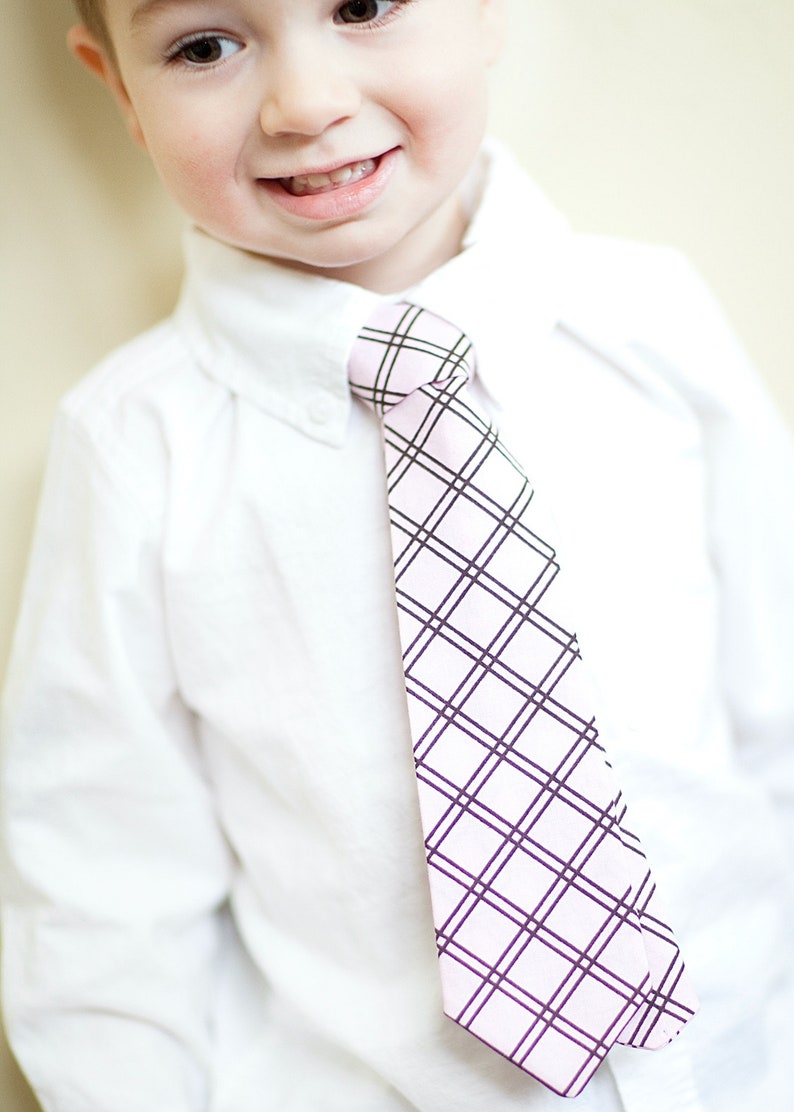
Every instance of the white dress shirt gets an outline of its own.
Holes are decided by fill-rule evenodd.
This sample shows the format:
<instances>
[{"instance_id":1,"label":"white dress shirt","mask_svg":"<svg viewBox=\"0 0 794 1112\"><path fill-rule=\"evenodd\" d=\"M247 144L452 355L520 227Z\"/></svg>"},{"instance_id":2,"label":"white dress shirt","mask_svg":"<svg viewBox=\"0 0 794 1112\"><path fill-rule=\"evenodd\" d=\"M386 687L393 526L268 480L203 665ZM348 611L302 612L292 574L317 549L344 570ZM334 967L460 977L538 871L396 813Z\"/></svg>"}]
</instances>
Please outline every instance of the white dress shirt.
<instances>
[{"instance_id":1,"label":"white dress shirt","mask_svg":"<svg viewBox=\"0 0 794 1112\"><path fill-rule=\"evenodd\" d=\"M378 422L347 390L345 358L375 294L273 265L191 231L185 291L174 317L113 355L66 398L59 413L4 709L4 999L10 1042L47 1112L544 1112L569 1106L442 1016L400 663ZM478 351L478 391L535 484L543 536L556 545L576 608L580 643L597 687L599 723L703 1007L675 1043L655 1053L617 1047L574 1107L592 1112L783 1112L793 1106L792 922L785 919L794 848L794 460L791 442L702 286L674 252L573 235L503 152L487 146L467 193L474 214L462 253L410 293L415 300L466 329Z\"/></svg>"}]
</instances>

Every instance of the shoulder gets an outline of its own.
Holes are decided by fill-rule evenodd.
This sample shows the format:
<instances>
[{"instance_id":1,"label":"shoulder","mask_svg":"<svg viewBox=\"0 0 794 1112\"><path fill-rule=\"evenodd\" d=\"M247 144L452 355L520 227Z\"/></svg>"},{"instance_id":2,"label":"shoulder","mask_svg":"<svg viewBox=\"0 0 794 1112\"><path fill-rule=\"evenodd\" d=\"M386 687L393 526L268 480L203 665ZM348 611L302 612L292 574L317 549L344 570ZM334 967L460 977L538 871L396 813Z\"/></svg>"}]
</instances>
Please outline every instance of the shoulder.
<instances>
[{"instance_id":1,"label":"shoulder","mask_svg":"<svg viewBox=\"0 0 794 1112\"><path fill-rule=\"evenodd\" d=\"M188 423L198 427L205 411L215 411L229 402L230 389L213 374L213 352L209 346L200 350L185 323L185 315L179 306L170 317L114 350L69 391L59 403L58 415L89 439L110 449L138 439L147 428L165 437L173 436Z\"/></svg>"},{"instance_id":2,"label":"shoulder","mask_svg":"<svg viewBox=\"0 0 794 1112\"><path fill-rule=\"evenodd\" d=\"M575 329L598 338L607 348L629 352L667 380L671 386L702 406L711 397L738 399L746 389L758 386L756 377L726 315L699 273L685 255L673 248L592 235L577 236L570 274L566 317Z\"/></svg>"},{"instance_id":3,"label":"shoulder","mask_svg":"<svg viewBox=\"0 0 794 1112\"><path fill-rule=\"evenodd\" d=\"M78 483L97 485L102 475L116 490L123 491L149 516L158 517L174 448L188 422L194 421L203 409L224 404L223 390L201 370L175 318L170 317L112 352L63 397L58 408L50 451L51 467L64 467Z\"/></svg>"},{"instance_id":4,"label":"shoulder","mask_svg":"<svg viewBox=\"0 0 794 1112\"><path fill-rule=\"evenodd\" d=\"M674 343L680 336L692 340L692 324L701 318L703 310L719 314L722 326L726 323L706 285L686 256L674 248L596 235L581 235L576 237L571 274L571 303L577 316L601 321L602 325L627 338L654 337L662 334L669 335L672 326Z\"/></svg>"},{"instance_id":5,"label":"shoulder","mask_svg":"<svg viewBox=\"0 0 794 1112\"><path fill-rule=\"evenodd\" d=\"M576 233L510 155L497 146L486 153L489 171L482 203L471 226L470 235L479 235L497 262L488 274L497 273L511 305L526 306L527 316L552 316L570 333L577 335L593 350L622 365L630 363L646 381L676 392L727 390L730 380L747 378L748 363L726 317L695 268L680 251L673 248L602 235Z\"/></svg>"},{"instance_id":6,"label":"shoulder","mask_svg":"<svg viewBox=\"0 0 794 1112\"><path fill-rule=\"evenodd\" d=\"M165 404L169 395L175 389L184 388L197 372L187 347L175 326L173 318L168 318L111 352L64 396L59 405L59 414L92 436L99 436L104 428L113 426L129 408L144 407L155 410Z\"/></svg>"}]
</instances>

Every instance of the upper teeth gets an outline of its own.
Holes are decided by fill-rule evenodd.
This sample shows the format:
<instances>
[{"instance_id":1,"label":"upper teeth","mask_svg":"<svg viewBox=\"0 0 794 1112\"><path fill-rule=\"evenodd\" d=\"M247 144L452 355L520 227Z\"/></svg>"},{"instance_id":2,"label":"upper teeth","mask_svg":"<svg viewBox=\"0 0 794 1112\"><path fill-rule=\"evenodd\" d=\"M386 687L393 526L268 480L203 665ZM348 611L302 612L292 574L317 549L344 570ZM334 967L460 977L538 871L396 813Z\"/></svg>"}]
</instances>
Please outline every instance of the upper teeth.
<instances>
[{"instance_id":1,"label":"upper teeth","mask_svg":"<svg viewBox=\"0 0 794 1112\"><path fill-rule=\"evenodd\" d=\"M372 172L375 168L375 162L372 158L352 163L334 170L328 173L303 175L282 179L282 184L296 195L312 190L320 190L348 183L353 180L357 180Z\"/></svg>"}]
</instances>

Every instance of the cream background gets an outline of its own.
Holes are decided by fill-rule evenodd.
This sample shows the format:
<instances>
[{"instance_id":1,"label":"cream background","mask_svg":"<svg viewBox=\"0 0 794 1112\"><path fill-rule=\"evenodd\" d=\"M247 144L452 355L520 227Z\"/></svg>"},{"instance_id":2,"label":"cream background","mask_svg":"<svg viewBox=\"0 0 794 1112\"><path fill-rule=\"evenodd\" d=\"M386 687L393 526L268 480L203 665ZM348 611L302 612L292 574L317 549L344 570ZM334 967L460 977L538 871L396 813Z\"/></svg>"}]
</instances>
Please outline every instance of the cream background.
<instances>
[{"instance_id":1,"label":"cream background","mask_svg":"<svg viewBox=\"0 0 794 1112\"><path fill-rule=\"evenodd\" d=\"M794 0L511 0L513 23L506 56L494 77L493 131L510 142L522 161L577 228L675 244L690 256L716 292L787 416L794 421L794 204ZM58 397L105 352L167 312L176 294L179 276L179 216L161 195L144 157L127 141L108 101L66 54L62 41L72 16L67 0L0 0L7 47L0 87L2 174L0 181L0 520L0 677L4 671L29 541L49 428ZM36 1107L6 1051L0 1050L0 1107L5 1112L31 1112Z\"/></svg>"}]
</instances>

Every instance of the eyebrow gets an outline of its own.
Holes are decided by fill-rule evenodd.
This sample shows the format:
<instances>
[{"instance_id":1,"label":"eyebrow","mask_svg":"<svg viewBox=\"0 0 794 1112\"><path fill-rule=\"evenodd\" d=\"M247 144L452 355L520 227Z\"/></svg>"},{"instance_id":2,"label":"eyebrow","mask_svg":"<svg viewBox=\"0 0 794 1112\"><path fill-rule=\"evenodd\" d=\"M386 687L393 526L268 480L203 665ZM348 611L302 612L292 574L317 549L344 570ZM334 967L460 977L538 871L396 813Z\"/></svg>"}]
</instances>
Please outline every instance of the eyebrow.
<instances>
[{"instance_id":1,"label":"eyebrow","mask_svg":"<svg viewBox=\"0 0 794 1112\"><path fill-rule=\"evenodd\" d=\"M159 11L173 7L185 6L196 3L196 0L141 0L132 11L130 18L130 24L133 29L153 18Z\"/></svg>"}]
</instances>

